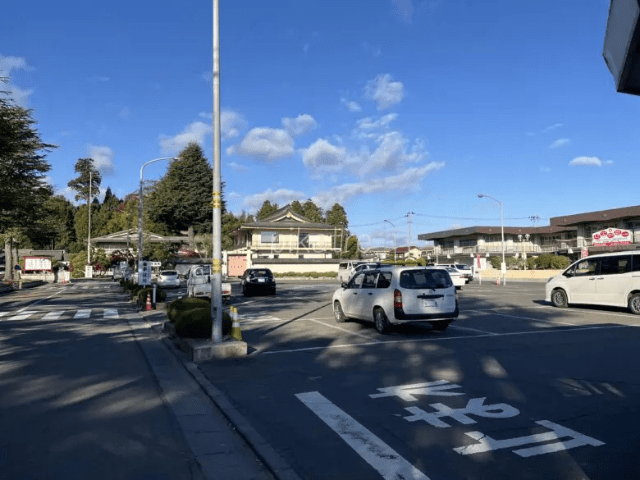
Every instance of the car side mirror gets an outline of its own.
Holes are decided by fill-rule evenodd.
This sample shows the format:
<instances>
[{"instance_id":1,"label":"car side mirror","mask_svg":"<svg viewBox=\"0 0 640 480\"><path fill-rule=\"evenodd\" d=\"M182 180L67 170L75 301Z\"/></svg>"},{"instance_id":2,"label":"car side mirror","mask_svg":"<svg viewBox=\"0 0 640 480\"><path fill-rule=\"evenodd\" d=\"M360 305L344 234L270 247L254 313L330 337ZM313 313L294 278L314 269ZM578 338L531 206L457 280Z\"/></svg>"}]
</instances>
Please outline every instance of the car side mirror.
<instances>
[{"instance_id":1,"label":"car side mirror","mask_svg":"<svg viewBox=\"0 0 640 480\"><path fill-rule=\"evenodd\" d=\"M348 288L348 284L343 282L341 285L341 288L346 289Z\"/></svg>"}]
</instances>

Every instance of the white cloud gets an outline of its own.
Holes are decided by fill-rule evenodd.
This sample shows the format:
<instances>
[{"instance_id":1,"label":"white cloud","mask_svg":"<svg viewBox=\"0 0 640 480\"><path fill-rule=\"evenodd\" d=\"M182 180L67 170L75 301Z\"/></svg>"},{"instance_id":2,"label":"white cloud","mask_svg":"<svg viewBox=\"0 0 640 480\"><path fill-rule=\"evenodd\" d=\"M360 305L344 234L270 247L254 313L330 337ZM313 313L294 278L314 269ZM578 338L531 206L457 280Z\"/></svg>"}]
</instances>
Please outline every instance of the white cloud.
<instances>
[{"instance_id":1,"label":"white cloud","mask_svg":"<svg viewBox=\"0 0 640 480\"><path fill-rule=\"evenodd\" d=\"M314 118L310 115L306 114L302 114L294 119L290 118L282 118L282 124L287 132L293 137L307 133L317 127L317 123Z\"/></svg>"},{"instance_id":2,"label":"white cloud","mask_svg":"<svg viewBox=\"0 0 640 480\"><path fill-rule=\"evenodd\" d=\"M265 200L269 200L272 204L276 203L281 206L283 206L295 200L298 200L302 198L307 198L304 192L285 189L279 189L275 191L269 189L262 193L256 194L246 197L242 206L249 211L257 211L261 207Z\"/></svg>"},{"instance_id":3,"label":"white cloud","mask_svg":"<svg viewBox=\"0 0 640 480\"><path fill-rule=\"evenodd\" d=\"M25 59L21 57L7 56L0 56L0 77L6 77L10 78L13 70L32 70L32 67L29 67ZM28 98L34 91L20 88L10 83L8 84L0 84L0 89L8 92L9 98L13 99L18 106L26 107L28 102Z\"/></svg>"},{"instance_id":4,"label":"white cloud","mask_svg":"<svg viewBox=\"0 0 640 480\"><path fill-rule=\"evenodd\" d=\"M357 102L353 101L346 101L345 104L346 108L351 112L360 112L362 109L360 105Z\"/></svg>"},{"instance_id":5,"label":"white cloud","mask_svg":"<svg viewBox=\"0 0 640 480\"><path fill-rule=\"evenodd\" d=\"M383 75L378 75L375 79L368 81L365 87L365 97L376 102L378 110L383 110L392 106L400 102L404 96L404 88L403 83L398 81L394 82L389 74L385 74Z\"/></svg>"},{"instance_id":6,"label":"white cloud","mask_svg":"<svg viewBox=\"0 0 640 480\"><path fill-rule=\"evenodd\" d=\"M395 12L400 18L404 22L408 24L412 23L412 18L414 10L411 0L391 0L395 6Z\"/></svg>"},{"instance_id":7,"label":"white cloud","mask_svg":"<svg viewBox=\"0 0 640 480\"><path fill-rule=\"evenodd\" d=\"M391 132L383 135L379 138L379 144L375 151L366 159L365 163L361 166L359 174L364 176L372 172L376 172L381 170L392 171L396 171L403 167L409 163L414 163L425 159L427 155L421 142L417 141L409 152L407 149L408 140L402 136L399 132Z\"/></svg>"},{"instance_id":8,"label":"white cloud","mask_svg":"<svg viewBox=\"0 0 640 480\"><path fill-rule=\"evenodd\" d=\"M227 154L235 154L271 160L291 156L294 152L294 143L292 138L285 130L262 127L258 127L250 130L239 144L227 150Z\"/></svg>"},{"instance_id":9,"label":"white cloud","mask_svg":"<svg viewBox=\"0 0 640 480\"><path fill-rule=\"evenodd\" d=\"M552 143L549 148L554 149L556 149L567 145L570 143L570 139L566 138L560 138L552 142Z\"/></svg>"},{"instance_id":10,"label":"white cloud","mask_svg":"<svg viewBox=\"0 0 640 480\"><path fill-rule=\"evenodd\" d=\"M221 119L221 136L222 140L226 140L240 136L240 130L246 129L246 121L242 115L236 111L224 109L222 110L220 115Z\"/></svg>"},{"instance_id":11,"label":"white cloud","mask_svg":"<svg viewBox=\"0 0 640 480\"><path fill-rule=\"evenodd\" d=\"M225 165L236 171L242 172L246 172L250 170L247 166L239 164L235 162L226 162Z\"/></svg>"},{"instance_id":12,"label":"white cloud","mask_svg":"<svg viewBox=\"0 0 640 480\"><path fill-rule=\"evenodd\" d=\"M383 116L377 119L367 117L360 119L356 122L356 127L353 132L353 135L359 138L374 138L378 137L370 132L373 131L383 129L398 117L398 113L392 113Z\"/></svg>"},{"instance_id":13,"label":"white cloud","mask_svg":"<svg viewBox=\"0 0 640 480\"><path fill-rule=\"evenodd\" d=\"M327 172L333 172L341 170L343 168L346 155L346 150L342 147L335 146L323 139L317 139L310 147L302 150L302 157L305 166L313 170L317 174Z\"/></svg>"},{"instance_id":14,"label":"white cloud","mask_svg":"<svg viewBox=\"0 0 640 480\"><path fill-rule=\"evenodd\" d=\"M174 155L178 153L186 147L191 142L197 143L201 146L203 146L205 137L211 134L212 128L211 126L199 121L196 121L187 126L182 132L172 137L161 135L160 138L160 142L162 153L168 155Z\"/></svg>"},{"instance_id":15,"label":"white cloud","mask_svg":"<svg viewBox=\"0 0 640 480\"><path fill-rule=\"evenodd\" d=\"M114 153L111 148L105 146L101 146L89 145L88 149L89 151L89 157L94 160L94 164L95 168L105 175L112 175L114 171L113 159Z\"/></svg>"},{"instance_id":16,"label":"white cloud","mask_svg":"<svg viewBox=\"0 0 640 480\"><path fill-rule=\"evenodd\" d=\"M588 157L582 156L584 157L577 157L570 161L568 166L594 166L601 167L603 163L599 158L595 157Z\"/></svg>"},{"instance_id":17,"label":"white cloud","mask_svg":"<svg viewBox=\"0 0 640 480\"><path fill-rule=\"evenodd\" d=\"M389 193L393 191L404 191L420 188L421 180L428 174L438 170L445 166L444 162L432 162L421 167L413 167L398 175L383 177L358 183L346 184L336 186L324 192L316 194L312 199L322 208L330 208L335 202L343 204L349 199L358 195L375 193L380 192Z\"/></svg>"},{"instance_id":18,"label":"white cloud","mask_svg":"<svg viewBox=\"0 0 640 480\"><path fill-rule=\"evenodd\" d=\"M542 130L542 133L547 133L553 130L560 128L564 126L564 124L560 123L556 123L547 127Z\"/></svg>"}]
</instances>

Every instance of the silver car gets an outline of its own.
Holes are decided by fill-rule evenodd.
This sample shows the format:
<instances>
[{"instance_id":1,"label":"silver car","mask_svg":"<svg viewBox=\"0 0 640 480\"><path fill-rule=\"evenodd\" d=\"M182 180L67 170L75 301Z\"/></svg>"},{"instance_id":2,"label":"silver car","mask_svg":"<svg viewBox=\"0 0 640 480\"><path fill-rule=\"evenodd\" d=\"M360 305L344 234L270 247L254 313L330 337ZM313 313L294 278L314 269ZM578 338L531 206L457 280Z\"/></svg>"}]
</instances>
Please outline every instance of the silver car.
<instances>
[{"instance_id":1,"label":"silver car","mask_svg":"<svg viewBox=\"0 0 640 480\"><path fill-rule=\"evenodd\" d=\"M156 280L156 284L160 287L169 288L180 288L180 279L177 271L173 270L164 270L166 271L161 271Z\"/></svg>"},{"instance_id":2,"label":"silver car","mask_svg":"<svg viewBox=\"0 0 640 480\"><path fill-rule=\"evenodd\" d=\"M405 266L374 269L358 272L347 283L343 283L340 289L336 290L332 300L334 315L337 322L343 322L350 318L373 321L378 332L383 334L387 332L392 325L421 322L429 322L435 330L444 331L453 320L459 316L459 310L456 289L447 270L438 268L410 267Z\"/></svg>"}]
</instances>

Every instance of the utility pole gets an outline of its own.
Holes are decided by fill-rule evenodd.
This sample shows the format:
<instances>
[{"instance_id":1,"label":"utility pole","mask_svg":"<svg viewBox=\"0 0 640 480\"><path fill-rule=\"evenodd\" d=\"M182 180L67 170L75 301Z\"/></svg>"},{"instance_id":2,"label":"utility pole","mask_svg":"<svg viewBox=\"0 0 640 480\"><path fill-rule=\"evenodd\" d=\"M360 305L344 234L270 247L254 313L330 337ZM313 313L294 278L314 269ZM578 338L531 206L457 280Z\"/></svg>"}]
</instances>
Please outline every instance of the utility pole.
<instances>
[{"instance_id":1,"label":"utility pole","mask_svg":"<svg viewBox=\"0 0 640 480\"><path fill-rule=\"evenodd\" d=\"M407 253L407 257L409 257L409 254L411 242L411 215L416 213L412 211L409 211L405 216L407 217L408 221L408 236Z\"/></svg>"}]
</instances>

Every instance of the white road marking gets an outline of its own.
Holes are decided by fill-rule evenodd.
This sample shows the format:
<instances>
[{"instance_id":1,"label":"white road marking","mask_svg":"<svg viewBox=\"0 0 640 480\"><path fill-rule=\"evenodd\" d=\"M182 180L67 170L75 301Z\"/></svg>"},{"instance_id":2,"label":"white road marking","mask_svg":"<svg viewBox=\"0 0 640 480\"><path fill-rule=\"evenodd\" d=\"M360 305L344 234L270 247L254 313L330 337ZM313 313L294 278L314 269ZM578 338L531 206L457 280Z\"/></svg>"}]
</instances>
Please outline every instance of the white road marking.
<instances>
[{"instance_id":1,"label":"white road marking","mask_svg":"<svg viewBox=\"0 0 640 480\"><path fill-rule=\"evenodd\" d=\"M23 320L38 312L36 311L30 311L22 309L18 311L21 312L19 315L16 315L10 318L9 319L9 320L14 321Z\"/></svg>"},{"instance_id":2,"label":"white road marking","mask_svg":"<svg viewBox=\"0 0 640 480\"><path fill-rule=\"evenodd\" d=\"M91 309L82 309L77 311L73 318L76 319L78 319L89 318L91 313Z\"/></svg>"},{"instance_id":3,"label":"white road marking","mask_svg":"<svg viewBox=\"0 0 640 480\"><path fill-rule=\"evenodd\" d=\"M56 311L52 311L46 314L43 318L43 320L55 320L59 319L61 315L66 311L63 310L60 310Z\"/></svg>"},{"instance_id":4,"label":"white road marking","mask_svg":"<svg viewBox=\"0 0 640 480\"><path fill-rule=\"evenodd\" d=\"M534 447L512 450L517 455L524 458L571 449L576 447L589 445L594 446L603 446L605 443L570 429L546 420L536 421L536 423L552 430L553 431L544 433L502 440L496 440L478 431L468 432L464 433L480 443L463 447L453 448L457 453L465 455L488 452L493 450L510 448L513 447L550 441L568 437L570 440L547 444Z\"/></svg>"},{"instance_id":5,"label":"white road marking","mask_svg":"<svg viewBox=\"0 0 640 480\"><path fill-rule=\"evenodd\" d=\"M487 335L499 335L499 334L492 332L472 328L468 327L464 327L455 324L450 326L450 328L465 330L471 331Z\"/></svg>"},{"instance_id":6,"label":"white road marking","mask_svg":"<svg viewBox=\"0 0 640 480\"><path fill-rule=\"evenodd\" d=\"M347 344L333 345L282 350L264 351L260 351L255 353L268 354L295 353L309 351L315 351L329 349L337 349L389 344L398 343L408 344L413 342L418 343L463 340L483 338L494 338L506 336L558 333L565 334L569 332L605 329L628 328L635 328L635 326L629 325L605 325L603 326L593 326L570 328L563 329L558 331L554 330L541 330L505 333L458 337L423 338L421 339L407 339L372 342L353 344Z\"/></svg>"},{"instance_id":7,"label":"white road marking","mask_svg":"<svg viewBox=\"0 0 640 480\"><path fill-rule=\"evenodd\" d=\"M466 395L462 392L450 392L446 390L461 388L460 385L451 383L446 380L439 380L431 382L424 382L413 384L376 388L378 391L383 393L370 394L369 398L380 398L393 396L397 396L405 401L418 401L415 395L434 396L457 396Z\"/></svg>"},{"instance_id":8,"label":"white road marking","mask_svg":"<svg viewBox=\"0 0 640 480\"><path fill-rule=\"evenodd\" d=\"M104 312L104 316L103 314L104 319L115 319L119 318L118 311L117 309L105 309Z\"/></svg>"},{"instance_id":9,"label":"white road marking","mask_svg":"<svg viewBox=\"0 0 640 480\"><path fill-rule=\"evenodd\" d=\"M8 314L10 312L0 312L0 317L2 317Z\"/></svg>"},{"instance_id":10,"label":"white road marking","mask_svg":"<svg viewBox=\"0 0 640 480\"><path fill-rule=\"evenodd\" d=\"M354 332L352 332L344 328L334 325L319 321L320 320L312 319L307 319L303 318L299 320L301 320L310 321L321 325L339 330L348 333L348 334L357 336L363 338L367 340L372 340L371 337Z\"/></svg>"},{"instance_id":11,"label":"white road marking","mask_svg":"<svg viewBox=\"0 0 640 480\"><path fill-rule=\"evenodd\" d=\"M489 310L465 310L465 312L478 313L490 315L500 316L510 318L540 322L549 323L555 325L560 325L577 326L576 324L565 322L552 321L548 320L535 318L516 315L510 315L492 312L493 309Z\"/></svg>"},{"instance_id":12,"label":"white road marking","mask_svg":"<svg viewBox=\"0 0 640 480\"><path fill-rule=\"evenodd\" d=\"M408 462L390 447L366 428L323 396L318 391L296 394L297 398L311 410L334 431L370 465L385 479L392 480L402 479L429 480L427 476Z\"/></svg>"}]
</instances>

